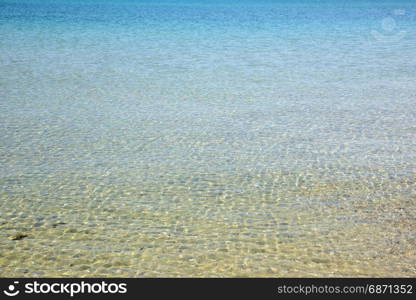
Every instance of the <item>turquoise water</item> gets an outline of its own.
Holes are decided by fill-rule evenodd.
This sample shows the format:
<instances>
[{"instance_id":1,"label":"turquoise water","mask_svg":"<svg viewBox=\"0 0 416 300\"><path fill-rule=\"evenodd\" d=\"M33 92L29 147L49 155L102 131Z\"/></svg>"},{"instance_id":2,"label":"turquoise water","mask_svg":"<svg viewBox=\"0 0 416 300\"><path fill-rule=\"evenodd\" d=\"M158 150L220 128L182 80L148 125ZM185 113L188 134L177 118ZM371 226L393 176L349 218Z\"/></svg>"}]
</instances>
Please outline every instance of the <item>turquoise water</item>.
<instances>
[{"instance_id":1,"label":"turquoise water","mask_svg":"<svg viewBox=\"0 0 416 300\"><path fill-rule=\"evenodd\" d=\"M416 184L415 180L416 154L416 4L412 1L329 0L157 1L62 0L58 1L0 0L0 276L186 276L209 277L234 276L416 276ZM28 236L19 240L14 239L19 233Z\"/></svg>"}]
</instances>

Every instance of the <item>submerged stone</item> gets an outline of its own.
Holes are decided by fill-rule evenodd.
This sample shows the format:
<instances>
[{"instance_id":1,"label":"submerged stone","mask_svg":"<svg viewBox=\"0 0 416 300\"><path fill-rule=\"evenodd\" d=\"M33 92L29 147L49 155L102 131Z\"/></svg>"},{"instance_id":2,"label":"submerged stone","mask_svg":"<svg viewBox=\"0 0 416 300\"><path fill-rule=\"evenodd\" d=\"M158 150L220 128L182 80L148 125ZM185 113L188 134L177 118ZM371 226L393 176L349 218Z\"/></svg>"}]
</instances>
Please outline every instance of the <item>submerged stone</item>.
<instances>
[{"instance_id":1,"label":"submerged stone","mask_svg":"<svg viewBox=\"0 0 416 300\"><path fill-rule=\"evenodd\" d=\"M29 236L26 234L19 233L15 235L12 237L12 240L21 240Z\"/></svg>"}]
</instances>

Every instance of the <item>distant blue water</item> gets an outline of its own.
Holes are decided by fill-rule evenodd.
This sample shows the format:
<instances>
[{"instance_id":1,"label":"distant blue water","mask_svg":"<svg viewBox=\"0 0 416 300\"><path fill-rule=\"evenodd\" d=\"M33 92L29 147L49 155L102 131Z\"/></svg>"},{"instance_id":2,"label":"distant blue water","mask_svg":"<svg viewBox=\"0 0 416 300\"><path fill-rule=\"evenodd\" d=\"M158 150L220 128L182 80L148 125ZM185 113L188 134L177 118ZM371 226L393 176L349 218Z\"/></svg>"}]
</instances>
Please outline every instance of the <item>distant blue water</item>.
<instances>
[{"instance_id":1,"label":"distant blue water","mask_svg":"<svg viewBox=\"0 0 416 300\"><path fill-rule=\"evenodd\" d=\"M261 79L264 88L279 87L288 84L341 83L345 86L345 80L360 84L364 80L388 77L404 76L414 71L413 61L415 12L411 1L334 1L257 1L253 0L233 1L30 1L6 1L2 0L0 13L2 41L2 61L18 57L32 60L36 65L36 59L46 59L51 55L52 63L65 64L88 61L90 65L96 63L104 68L108 66L134 69L139 77L144 74L159 77L158 70L183 79L196 72L200 78L212 81L211 75L223 83L222 76L243 83L250 76ZM394 39L400 39L401 43L395 43ZM390 67L394 60L394 68Z\"/></svg>"},{"instance_id":2,"label":"distant blue water","mask_svg":"<svg viewBox=\"0 0 416 300\"><path fill-rule=\"evenodd\" d=\"M119 272L110 267L105 275L137 275L133 270L144 270L142 275L174 275L177 270L185 270L170 259L178 257L177 241L183 239L180 245L195 250L189 256L219 251L218 264L232 268L223 272L209 264L201 268L203 274L257 275L274 276L267 267L280 262L276 252L267 253L277 244L284 249L287 237L298 246L320 257L313 243L332 230L343 230L355 237L354 224L379 224L361 238L369 243L344 244L347 238L321 240L324 253L350 253L351 248L358 249L356 268L340 270L331 265L326 271L316 271L313 263L293 252L294 259L274 267L288 272L279 275L346 275L408 276L410 271L404 271L385 258L369 267L358 262L372 260L374 251L395 238L395 229L381 233L386 217L398 212L380 213L385 207L366 206L372 203L398 203L411 208L410 194L415 187L412 177L416 166L416 1L386 0L210 0L120 1L98 0L0 0L0 224L9 224L0 234L5 253L20 251L18 256L33 262L29 249L42 253L44 246L86 250L82 255L90 257L89 249L99 249L112 260L115 254L146 247L126 238L121 246L119 235L143 234L142 239L153 241L162 254L149 255L142 261L131 257L130 266ZM27 239L30 247L14 248L9 234L24 230L34 232L36 239ZM260 239L263 244L264 264L257 266L257 256L243 247ZM52 235L48 224L57 218L75 228ZM2 262L0 274L27 274L11 263ZM400 221L397 229L411 241L411 222ZM53 271L41 260L45 275L64 275L65 268ZM235 224L247 236L236 238L230 229ZM93 241L83 235L84 226L99 236ZM403 262L415 258L404 251L395 256ZM61 252L57 257L63 267L69 259ZM344 266L354 266L354 262L335 257ZM395 270L393 275L380 267L388 265ZM305 235L310 234L311 244L302 244ZM66 271L71 275L80 275L81 270ZM98 266L90 274L102 274ZM196 275L191 271L182 271L182 275ZM247 263L246 269L232 269ZM233 254L227 259L225 248Z\"/></svg>"}]
</instances>

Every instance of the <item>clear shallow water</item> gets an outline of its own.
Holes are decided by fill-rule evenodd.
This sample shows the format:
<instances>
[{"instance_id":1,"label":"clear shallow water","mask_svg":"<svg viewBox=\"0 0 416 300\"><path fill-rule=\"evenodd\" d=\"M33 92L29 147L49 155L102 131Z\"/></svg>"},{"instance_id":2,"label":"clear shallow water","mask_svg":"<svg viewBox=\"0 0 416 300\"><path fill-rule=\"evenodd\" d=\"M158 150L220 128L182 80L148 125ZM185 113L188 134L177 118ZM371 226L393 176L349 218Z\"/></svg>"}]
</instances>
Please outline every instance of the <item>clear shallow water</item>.
<instances>
[{"instance_id":1,"label":"clear shallow water","mask_svg":"<svg viewBox=\"0 0 416 300\"><path fill-rule=\"evenodd\" d=\"M416 68L416 5L409 1L167 1L160 3L137 1L2 1L0 7L0 273L4 276L406 276L416 276L416 184L415 180L416 148L415 72ZM12 239L18 233L28 234L26 238L17 241Z\"/></svg>"}]
</instances>

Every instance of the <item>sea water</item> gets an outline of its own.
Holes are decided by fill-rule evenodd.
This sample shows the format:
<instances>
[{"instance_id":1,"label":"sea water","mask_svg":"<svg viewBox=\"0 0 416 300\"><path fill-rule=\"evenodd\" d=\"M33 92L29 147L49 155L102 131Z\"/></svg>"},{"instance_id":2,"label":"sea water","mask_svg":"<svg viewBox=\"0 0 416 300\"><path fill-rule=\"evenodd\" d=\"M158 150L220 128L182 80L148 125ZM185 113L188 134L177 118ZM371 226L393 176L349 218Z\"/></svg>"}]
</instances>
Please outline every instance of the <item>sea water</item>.
<instances>
[{"instance_id":1,"label":"sea water","mask_svg":"<svg viewBox=\"0 0 416 300\"><path fill-rule=\"evenodd\" d=\"M329 276L416 276L416 5L415 1L369 0L165 0L161 1L109 0L0 0L0 276L50 276L220 277Z\"/></svg>"}]
</instances>

